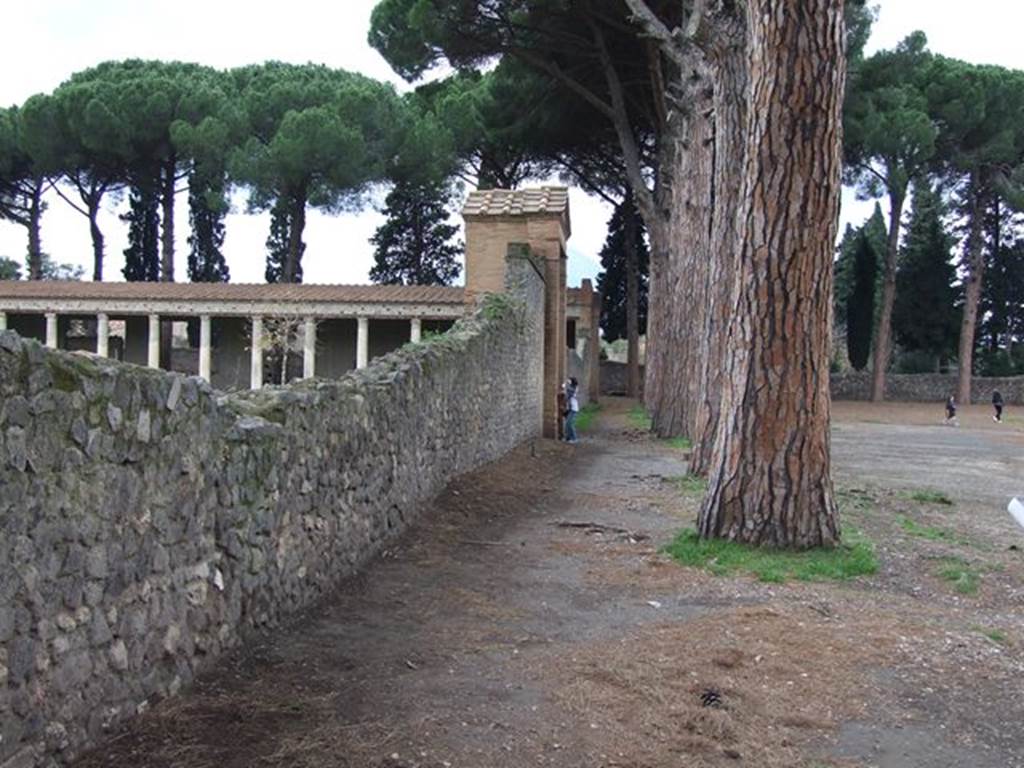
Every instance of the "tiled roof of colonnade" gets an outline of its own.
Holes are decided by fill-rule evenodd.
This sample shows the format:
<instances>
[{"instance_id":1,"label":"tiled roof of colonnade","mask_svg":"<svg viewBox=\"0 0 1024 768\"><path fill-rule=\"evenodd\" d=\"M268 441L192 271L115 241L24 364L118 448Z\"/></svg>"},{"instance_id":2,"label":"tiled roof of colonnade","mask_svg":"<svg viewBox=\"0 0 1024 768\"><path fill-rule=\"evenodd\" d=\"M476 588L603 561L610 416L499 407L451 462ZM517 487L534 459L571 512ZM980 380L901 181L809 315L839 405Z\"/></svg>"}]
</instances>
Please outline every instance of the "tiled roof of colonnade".
<instances>
[{"instance_id":1,"label":"tiled roof of colonnade","mask_svg":"<svg viewBox=\"0 0 1024 768\"><path fill-rule=\"evenodd\" d=\"M298 314L326 317L429 317L454 318L464 314L464 288L443 286L189 283L42 281L0 281L0 312L37 312L133 314L287 315Z\"/></svg>"}]
</instances>

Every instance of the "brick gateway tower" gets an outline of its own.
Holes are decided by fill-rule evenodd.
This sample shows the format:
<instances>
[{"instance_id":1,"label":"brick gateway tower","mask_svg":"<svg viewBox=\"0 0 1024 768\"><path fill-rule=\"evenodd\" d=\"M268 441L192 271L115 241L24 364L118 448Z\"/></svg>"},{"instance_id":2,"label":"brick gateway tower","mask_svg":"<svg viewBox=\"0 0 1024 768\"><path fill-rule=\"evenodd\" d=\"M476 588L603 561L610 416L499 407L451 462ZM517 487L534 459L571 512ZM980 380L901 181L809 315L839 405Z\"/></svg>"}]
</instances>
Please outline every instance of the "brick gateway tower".
<instances>
[{"instance_id":1,"label":"brick gateway tower","mask_svg":"<svg viewBox=\"0 0 1024 768\"><path fill-rule=\"evenodd\" d=\"M543 267L545 286L543 433L545 437L557 437L560 417L557 400L559 388L566 378L567 321L566 310L566 243L571 234L568 189L564 187L543 187L521 190L487 190L471 192L463 209L466 229L466 302L475 302L488 293L504 292L506 261L512 244L526 246Z\"/></svg>"}]
</instances>

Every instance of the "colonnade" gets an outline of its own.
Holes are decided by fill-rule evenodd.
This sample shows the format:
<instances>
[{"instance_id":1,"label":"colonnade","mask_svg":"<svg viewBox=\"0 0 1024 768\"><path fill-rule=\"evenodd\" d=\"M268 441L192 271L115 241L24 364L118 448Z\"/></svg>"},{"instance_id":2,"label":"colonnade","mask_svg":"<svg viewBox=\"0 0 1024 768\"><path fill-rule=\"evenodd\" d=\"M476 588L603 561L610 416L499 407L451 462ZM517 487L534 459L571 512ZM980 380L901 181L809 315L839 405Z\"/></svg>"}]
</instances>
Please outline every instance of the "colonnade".
<instances>
[{"instance_id":1,"label":"colonnade","mask_svg":"<svg viewBox=\"0 0 1024 768\"><path fill-rule=\"evenodd\" d=\"M254 315L249 318L251 323L251 356L250 385L252 389L261 389L263 380L263 355L264 315ZM198 375L206 381L210 381L212 366L211 314L199 315L200 329ZM303 345L303 378L313 378L316 373L316 351L317 317L308 316L303 319L304 336ZM160 330L161 316L157 314L148 314L148 338L147 365L152 368L160 368ZM356 358L356 368L365 368L369 362L369 317L357 317ZM109 356L110 317L105 313L97 313L97 325L96 354L103 357ZM45 315L46 323L45 345L53 350L59 347L58 313L48 311ZM410 319L410 342L419 342L422 337L422 318L415 317ZM0 311L0 330L7 330L7 314Z\"/></svg>"}]
</instances>

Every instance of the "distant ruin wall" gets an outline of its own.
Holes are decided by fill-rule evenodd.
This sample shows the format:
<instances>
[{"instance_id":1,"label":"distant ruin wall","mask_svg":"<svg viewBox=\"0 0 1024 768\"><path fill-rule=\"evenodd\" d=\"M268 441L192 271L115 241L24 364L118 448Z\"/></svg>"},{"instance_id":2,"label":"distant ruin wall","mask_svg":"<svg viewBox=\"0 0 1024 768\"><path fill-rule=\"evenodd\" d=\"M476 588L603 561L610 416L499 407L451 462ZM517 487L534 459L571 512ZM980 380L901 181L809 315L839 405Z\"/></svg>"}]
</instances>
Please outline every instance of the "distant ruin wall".
<instances>
[{"instance_id":1,"label":"distant ruin wall","mask_svg":"<svg viewBox=\"0 0 1024 768\"><path fill-rule=\"evenodd\" d=\"M914 402L944 402L958 388L956 375L936 374L887 374L886 379L885 395L887 400ZM999 390L1006 404L1024 405L1024 377L996 378L972 377L972 403L990 403L993 390ZM865 401L870 399L871 373L846 373L831 375L831 391L834 400L850 400Z\"/></svg>"},{"instance_id":2,"label":"distant ruin wall","mask_svg":"<svg viewBox=\"0 0 1024 768\"><path fill-rule=\"evenodd\" d=\"M495 459L540 431L543 381L543 283L530 259L510 259L508 295L494 297L445 335L406 347L336 381L317 381L242 395L220 394L196 379L43 348L10 332L0 332L0 766L7 768L62 764L155 699L175 693L222 652L248 635L317 600L407 526L421 504L438 493L451 478Z\"/></svg>"},{"instance_id":3,"label":"distant ruin wall","mask_svg":"<svg viewBox=\"0 0 1024 768\"><path fill-rule=\"evenodd\" d=\"M600 386L602 395L620 396L625 395L628 389L628 367L626 363L620 363L602 359L600 363ZM643 391L644 375L644 367L640 366L640 375L641 395Z\"/></svg>"}]
</instances>

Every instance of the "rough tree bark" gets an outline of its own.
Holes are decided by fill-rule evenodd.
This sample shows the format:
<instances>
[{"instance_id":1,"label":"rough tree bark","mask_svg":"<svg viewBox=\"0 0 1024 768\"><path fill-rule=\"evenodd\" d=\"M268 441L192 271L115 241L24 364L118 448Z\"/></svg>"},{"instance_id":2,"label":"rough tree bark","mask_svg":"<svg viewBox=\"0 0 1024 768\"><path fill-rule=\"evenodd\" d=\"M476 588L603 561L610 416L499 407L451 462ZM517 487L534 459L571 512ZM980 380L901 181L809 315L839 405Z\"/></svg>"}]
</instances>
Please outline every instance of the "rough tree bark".
<instances>
[{"instance_id":1,"label":"rough tree bark","mask_svg":"<svg viewBox=\"0 0 1024 768\"><path fill-rule=\"evenodd\" d=\"M709 227L711 235L707 276L707 308L704 327L699 336L702 345L703 375L692 435L693 451L690 463L690 472L705 475L711 464L720 411L724 346L729 320L733 312L732 286L736 257L740 247L737 219L745 144L747 82L745 20L740 12L717 17L708 55L714 71L713 180Z\"/></svg>"},{"instance_id":2,"label":"rough tree bark","mask_svg":"<svg viewBox=\"0 0 1024 768\"><path fill-rule=\"evenodd\" d=\"M640 397L639 328L639 262L637 250L637 226L635 206L632 201L632 194L628 193L626 199L628 208L625 219L626 281L626 324L627 346L627 395L632 398Z\"/></svg>"},{"instance_id":3,"label":"rough tree bark","mask_svg":"<svg viewBox=\"0 0 1024 768\"><path fill-rule=\"evenodd\" d=\"M90 200L88 208L88 216L94 260L93 281L100 282L103 278L103 273L105 250L104 237L98 223L98 218L100 203L99 199Z\"/></svg>"},{"instance_id":4,"label":"rough tree bark","mask_svg":"<svg viewBox=\"0 0 1024 768\"><path fill-rule=\"evenodd\" d=\"M28 215L26 224L28 231L28 280L42 280L43 255L41 241L41 221L44 205L42 197L45 182L41 179L37 179L33 186L33 191L28 208Z\"/></svg>"},{"instance_id":5,"label":"rough tree bark","mask_svg":"<svg viewBox=\"0 0 1024 768\"><path fill-rule=\"evenodd\" d=\"M294 198L289 221L289 233L287 257L282 272L281 282L294 283L299 281L299 268L304 248L302 240L305 223L305 206L306 198L304 192Z\"/></svg>"},{"instance_id":6,"label":"rough tree bark","mask_svg":"<svg viewBox=\"0 0 1024 768\"><path fill-rule=\"evenodd\" d=\"M890 190L890 208L889 227L879 322L875 337L873 354L871 400L879 403L884 400L886 374L891 353L892 319L896 287L896 270L902 214L906 197L906 188L896 188Z\"/></svg>"},{"instance_id":7,"label":"rough tree bark","mask_svg":"<svg viewBox=\"0 0 1024 768\"><path fill-rule=\"evenodd\" d=\"M971 180L969 193L970 197L969 225L966 252L965 298L960 329L958 363L957 401L964 405L970 404L974 345L978 311L982 290L985 264L983 228L985 205L982 181L975 176Z\"/></svg>"},{"instance_id":8,"label":"rough tree bark","mask_svg":"<svg viewBox=\"0 0 1024 768\"><path fill-rule=\"evenodd\" d=\"M747 0L747 70L750 80L742 190L737 219L742 238L733 285L733 307L723 359L721 410L707 492L699 519L700 534L771 546L806 547L836 544L840 534L830 469L828 358L833 249L837 227L840 186L841 109L845 78L843 0Z\"/></svg>"},{"instance_id":9,"label":"rough tree bark","mask_svg":"<svg viewBox=\"0 0 1024 768\"><path fill-rule=\"evenodd\" d=\"M177 165L176 156L172 153L171 157L163 164L162 179L163 188L161 194L162 216L160 282L174 282L174 261L175 257L174 230L174 215L176 176Z\"/></svg>"}]
</instances>

